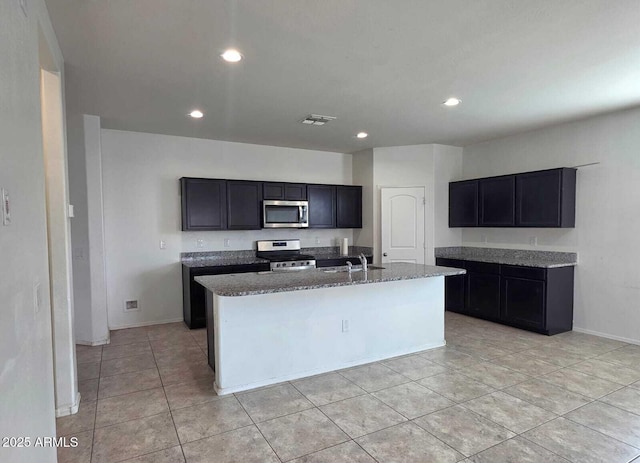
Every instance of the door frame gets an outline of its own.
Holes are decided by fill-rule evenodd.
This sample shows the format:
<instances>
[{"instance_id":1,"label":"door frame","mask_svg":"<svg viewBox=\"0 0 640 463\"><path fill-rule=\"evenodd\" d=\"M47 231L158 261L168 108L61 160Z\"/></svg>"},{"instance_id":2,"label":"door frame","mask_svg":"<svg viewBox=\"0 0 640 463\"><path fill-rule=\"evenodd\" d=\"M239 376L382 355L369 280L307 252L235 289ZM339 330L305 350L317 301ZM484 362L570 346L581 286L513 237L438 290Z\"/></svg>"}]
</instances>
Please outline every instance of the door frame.
<instances>
[{"instance_id":1,"label":"door frame","mask_svg":"<svg viewBox=\"0 0 640 463\"><path fill-rule=\"evenodd\" d=\"M41 124L43 159L45 178L45 194L49 282L51 317L55 410L56 417L77 413L81 396L78 390L74 327L73 284L71 249L68 166L64 85L63 71L56 66L51 50L39 26L39 49Z\"/></svg>"},{"instance_id":2,"label":"door frame","mask_svg":"<svg viewBox=\"0 0 640 463\"><path fill-rule=\"evenodd\" d=\"M382 190L387 188L404 189L409 189L418 188L422 189L423 193L424 221L423 225L424 231L424 242L423 247L425 264L429 263L427 252L430 243L427 232L427 218L428 214L427 207L427 199L426 195L427 189L427 185L377 185L377 193L378 207L376 208L377 218L377 224L375 228L374 241L374 261L380 265L382 262L382 210L383 205L382 198Z\"/></svg>"}]
</instances>

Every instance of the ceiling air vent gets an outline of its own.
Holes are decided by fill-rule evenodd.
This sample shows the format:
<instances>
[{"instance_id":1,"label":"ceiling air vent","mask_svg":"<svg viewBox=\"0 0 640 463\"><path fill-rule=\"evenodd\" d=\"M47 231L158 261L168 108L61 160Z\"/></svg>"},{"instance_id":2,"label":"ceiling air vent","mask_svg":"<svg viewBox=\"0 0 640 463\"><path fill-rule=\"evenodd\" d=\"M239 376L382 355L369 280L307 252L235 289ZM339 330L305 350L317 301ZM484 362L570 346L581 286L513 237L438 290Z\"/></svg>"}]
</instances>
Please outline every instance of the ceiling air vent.
<instances>
[{"instance_id":1,"label":"ceiling air vent","mask_svg":"<svg viewBox=\"0 0 640 463\"><path fill-rule=\"evenodd\" d=\"M315 125L319 126L324 125L329 122L336 119L336 117L311 114L299 122L304 124L311 125Z\"/></svg>"}]
</instances>

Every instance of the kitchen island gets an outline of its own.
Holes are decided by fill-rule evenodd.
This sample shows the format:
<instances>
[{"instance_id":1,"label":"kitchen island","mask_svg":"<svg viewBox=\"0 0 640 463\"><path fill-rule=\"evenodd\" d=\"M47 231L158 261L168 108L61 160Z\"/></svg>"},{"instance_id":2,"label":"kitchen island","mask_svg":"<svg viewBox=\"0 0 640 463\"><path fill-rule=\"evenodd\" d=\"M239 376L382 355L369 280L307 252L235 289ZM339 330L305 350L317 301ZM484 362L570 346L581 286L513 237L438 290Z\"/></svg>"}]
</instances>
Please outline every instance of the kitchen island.
<instances>
[{"instance_id":1,"label":"kitchen island","mask_svg":"<svg viewBox=\"0 0 640 463\"><path fill-rule=\"evenodd\" d=\"M358 270L350 274L342 269L322 269L294 272L264 272L196 277L195 281L206 288L207 331L209 363L215 371L215 387L218 394L227 394L424 350L444 346L444 277L465 273L460 269L402 263L393 263L364 272Z\"/></svg>"}]
</instances>

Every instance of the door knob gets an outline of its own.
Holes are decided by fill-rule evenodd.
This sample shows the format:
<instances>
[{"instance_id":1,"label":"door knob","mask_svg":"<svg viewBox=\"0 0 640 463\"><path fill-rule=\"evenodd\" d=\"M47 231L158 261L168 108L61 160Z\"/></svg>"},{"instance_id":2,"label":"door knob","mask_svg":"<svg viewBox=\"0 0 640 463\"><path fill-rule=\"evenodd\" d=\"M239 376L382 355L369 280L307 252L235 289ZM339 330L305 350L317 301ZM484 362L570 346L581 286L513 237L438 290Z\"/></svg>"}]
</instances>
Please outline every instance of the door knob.
<instances>
[{"instance_id":1,"label":"door knob","mask_svg":"<svg viewBox=\"0 0 640 463\"><path fill-rule=\"evenodd\" d=\"M383 256L386 257L387 255L386 251L384 254L383 252Z\"/></svg>"}]
</instances>

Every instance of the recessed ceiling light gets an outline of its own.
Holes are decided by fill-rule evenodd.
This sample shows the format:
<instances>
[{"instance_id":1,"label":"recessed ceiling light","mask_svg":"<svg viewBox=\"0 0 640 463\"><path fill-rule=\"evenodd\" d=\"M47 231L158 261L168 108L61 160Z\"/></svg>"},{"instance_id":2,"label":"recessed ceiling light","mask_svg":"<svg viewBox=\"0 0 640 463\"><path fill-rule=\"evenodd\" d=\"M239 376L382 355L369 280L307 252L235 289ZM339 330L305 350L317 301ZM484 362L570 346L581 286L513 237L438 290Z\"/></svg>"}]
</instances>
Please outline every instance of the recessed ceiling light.
<instances>
[{"instance_id":1,"label":"recessed ceiling light","mask_svg":"<svg viewBox=\"0 0 640 463\"><path fill-rule=\"evenodd\" d=\"M189 113L190 118L191 117L197 119L202 118L204 115L202 111L198 110L194 110Z\"/></svg>"},{"instance_id":2,"label":"recessed ceiling light","mask_svg":"<svg viewBox=\"0 0 640 463\"><path fill-rule=\"evenodd\" d=\"M356 134L356 136L357 138L362 139L366 138L368 135L368 133L364 132L360 132Z\"/></svg>"},{"instance_id":3,"label":"recessed ceiling light","mask_svg":"<svg viewBox=\"0 0 640 463\"><path fill-rule=\"evenodd\" d=\"M242 56L240 52L238 50L232 49L227 49L221 56L225 61L234 63L242 60Z\"/></svg>"},{"instance_id":4,"label":"recessed ceiling light","mask_svg":"<svg viewBox=\"0 0 640 463\"><path fill-rule=\"evenodd\" d=\"M442 103L446 106L450 106L448 107L460 105L459 104L461 103L461 100L457 98L453 97L449 98L445 101Z\"/></svg>"}]
</instances>

